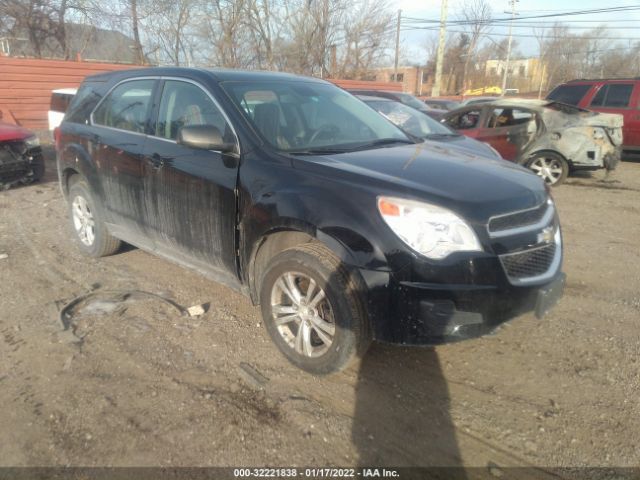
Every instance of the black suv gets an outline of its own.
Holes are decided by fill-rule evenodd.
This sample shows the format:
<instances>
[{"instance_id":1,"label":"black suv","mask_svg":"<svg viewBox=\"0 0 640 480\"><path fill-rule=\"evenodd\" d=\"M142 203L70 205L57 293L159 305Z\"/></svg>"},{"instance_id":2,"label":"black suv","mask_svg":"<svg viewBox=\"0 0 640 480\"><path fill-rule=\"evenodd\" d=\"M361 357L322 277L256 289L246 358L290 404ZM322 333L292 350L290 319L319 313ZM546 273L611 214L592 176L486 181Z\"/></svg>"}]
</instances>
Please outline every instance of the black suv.
<instances>
[{"instance_id":1,"label":"black suv","mask_svg":"<svg viewBox=\"0 0 640 480\"><path fill-rule=\"evenodd\" d=\"M410 344L435 343L480 335L519 313L534 310L541 316L560 297L563 285L561 232L555 207L542 181L529 171L506 162L413 141L382 116L350 94L322 80L275 73L177 68L156 68L95 75L84 80L60 128L57 157L60 184L67 199L79 247L91 257L115 253L122 240L195 269L249 296L261 309L268 332L286 357L301 368L316 373L335 371L366 350L371 340Z\"/></svg>"}]
</instances>

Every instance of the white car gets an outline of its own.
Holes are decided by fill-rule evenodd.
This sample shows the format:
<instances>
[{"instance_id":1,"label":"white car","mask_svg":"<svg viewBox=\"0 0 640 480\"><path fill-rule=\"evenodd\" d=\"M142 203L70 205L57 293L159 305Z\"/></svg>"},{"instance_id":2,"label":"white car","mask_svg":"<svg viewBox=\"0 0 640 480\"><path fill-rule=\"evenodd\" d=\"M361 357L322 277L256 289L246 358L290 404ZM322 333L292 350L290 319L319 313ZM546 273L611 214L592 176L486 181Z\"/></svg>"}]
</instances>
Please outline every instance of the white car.
<instances>
[{"instance_id":1,"label":"white car","mask_svg":"<svg viewBox=\"0 0 640 480\"><path fill-rule=\"evenodd\" d=\"M67 109L71 101L77 92L77 88L60 88L52 91L50 109L48 112L48 119L49 129L51 132L60 125Z\"/></svg>"}]
</instances>

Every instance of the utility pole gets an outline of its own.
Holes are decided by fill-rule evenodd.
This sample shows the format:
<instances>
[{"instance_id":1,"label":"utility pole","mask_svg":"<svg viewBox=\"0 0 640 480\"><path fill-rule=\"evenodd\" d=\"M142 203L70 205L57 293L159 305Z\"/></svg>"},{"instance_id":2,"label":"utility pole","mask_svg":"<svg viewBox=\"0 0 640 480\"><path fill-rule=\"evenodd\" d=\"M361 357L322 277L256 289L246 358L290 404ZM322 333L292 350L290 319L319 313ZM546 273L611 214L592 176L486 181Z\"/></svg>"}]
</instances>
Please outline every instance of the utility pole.
<instances>
[{"instance_id":1,"label":"utility pole","mask_svg":"<svg viewBox=\"0 0 640 480\"><path fill-rule=\"evenodd\" d=\"M435 97L440 95L442 76L442 72L444 52L446 32L447 8L447 0L442 0L441 5L441 13L440 24L439 41L437 53L436 70L434 82L431 95Z\"/></svg>"},{"instance_id":2,"label":"utility pole","mask_svg":"<svg viewBox=\"0 0 640 480\"><path fill-rule=\"evenodd\" d=\"M401 17L402 10L400 8L398 11L397 23L396 38L395 51L394 74L394 81L397 81L398 75L399 48L400 35Z\"/></svg>"},{"instance_id":3,"label":"utility pole","mask_svg":"<svg viewBox=\"0 0 640 480\"><path fill-rule=\"evenodd\" d=\"M509 0L511 8L511 20L509 26L509 31L507 53L505 67L503 75L502 90L502 96L504 96L507 85L507 81L510 61L512 42L512 31L513 21L516 15L515 8L515 4L520 0ZM508 11L504 13L509 13Z\"/></svg>"}]
</instances>

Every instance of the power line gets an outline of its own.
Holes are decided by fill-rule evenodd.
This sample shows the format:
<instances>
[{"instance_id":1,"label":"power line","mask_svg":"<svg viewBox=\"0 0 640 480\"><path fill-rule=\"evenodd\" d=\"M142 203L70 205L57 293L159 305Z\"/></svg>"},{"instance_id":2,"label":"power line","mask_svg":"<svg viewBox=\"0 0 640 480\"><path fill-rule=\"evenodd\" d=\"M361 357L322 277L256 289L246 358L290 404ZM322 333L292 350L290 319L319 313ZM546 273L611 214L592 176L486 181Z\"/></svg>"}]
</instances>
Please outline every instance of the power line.
<instances>
[{"instance_id":1,"label":"power line","mask_svg":"<svg viewBox=\"0 0 640 480\"><path fill-rule=\"evenodd\" d=\"M572 35L574 36L545 36L545 39L570 39L593 40L636 40L640 41L640 37L612 37L608 36L604 37L589 37ZM411 31L422 30L435 31L439 29L435 27L406 27L401 29L403 31ZM523 34L513 33L512 36L522 38L539 38L539 35L529 34ZM508 34L498 33L490 33L485 36L493 36L508 37ZM468 32L461 30L448 30L449 33L457 33L468 34Z\"/></svg>"},{"instance_id":2,"label":"power line","mask_svg":"<svg viewBox=\"0 0 640 480\"><path fill-rule=\"evenodd\" d=\"M636 11L640 10L640 6L627 6L623 7L614 7L594 9L588 10L568 11L561 13L525 16L519 17L518 21L530 19L543 18L550 18L583 15L617 12L623 12ZM405 22L410 23L439 23L437 20L412 17L405 17ZM505 18L501 18L491 19L485 22L479 22L490 24L511 22L510 16ZM453 20L447 23L453 25L466 25L479 23L475 21L461 20Z\"/></svg>"}]
</instances>

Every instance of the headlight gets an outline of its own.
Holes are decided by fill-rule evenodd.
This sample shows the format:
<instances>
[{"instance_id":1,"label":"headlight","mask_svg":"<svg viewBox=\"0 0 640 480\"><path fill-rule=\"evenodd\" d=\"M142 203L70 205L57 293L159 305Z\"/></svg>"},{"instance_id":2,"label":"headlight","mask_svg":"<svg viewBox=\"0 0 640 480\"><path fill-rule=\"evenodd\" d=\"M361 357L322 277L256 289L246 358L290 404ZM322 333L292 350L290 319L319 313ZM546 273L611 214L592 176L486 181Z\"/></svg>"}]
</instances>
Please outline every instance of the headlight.
<instances>
[{"instance_id":1,"label":"headlight","mask_svg":"<svg viewBox=\"0 0 640 480\"><path fill-rule=\"evenodd\" d=\"M31 136L33 137L29 137L25 140L25 144L28 149L29 149L40 146L40 144L39 140L37 136Z\"/></svg>"},{"instance_id":2,"label":"headlight","mask_svg":"<svg viewBox=\"0 0 640 480\"><path fill-rule=\"evenodd\" d=\"M597 140L602 139L605 137L605 134L603 130L601 129L594 129L593 134L593 138Z\"/></svg>"},{"instance_id":3,"label":"headlight","mask_svg":"<svg viewBox=\"0 0 640 480\"><path fill-rule=\"evenodd\" d=\"M396 235L413 250L431 259L442 259L455 251L483 251L473 229L462 219L454 213L444 208L426 203L390 197L378 197L378 209L382 217Z\"/></svg>"}]
</instances>

